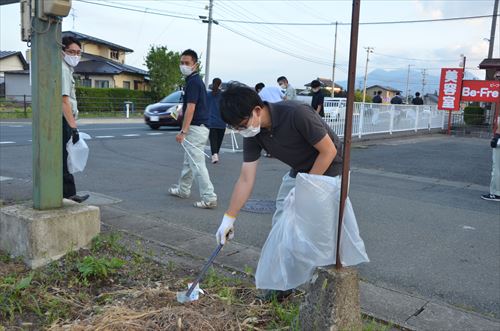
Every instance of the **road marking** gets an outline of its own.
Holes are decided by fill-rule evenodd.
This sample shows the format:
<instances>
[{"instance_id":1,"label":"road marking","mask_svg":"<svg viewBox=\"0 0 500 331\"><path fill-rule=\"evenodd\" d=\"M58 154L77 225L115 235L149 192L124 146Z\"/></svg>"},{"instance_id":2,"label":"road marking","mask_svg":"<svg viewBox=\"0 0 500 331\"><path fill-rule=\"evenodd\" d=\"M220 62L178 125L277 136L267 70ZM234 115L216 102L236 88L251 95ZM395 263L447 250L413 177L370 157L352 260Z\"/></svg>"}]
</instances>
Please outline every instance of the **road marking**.
<instances>
[{"instance_id":1,"label":"road marking","mask_svg":"<svg viewBox=\"0 0 500 331\"><path fill-rule=\"evenodd\" d=\"M14 128L19 128L24 126L21 125L10 125L7 127Z\"/></svg>"},{"instance_id":2,"label":"road marking","mask_svg":"<svg viewBox=\"0 0 500 331\"><path fill-rule=\"evenodd\" d=\"M147 133L147 135L154 136L159 135L163 135L163 133Z\"/></svg>"},{"instance_id":3,"label":"road marking","mask_svg":"<svg viewBox=\"0 0 500 331\"><path fill-rule=\"evenodd\" d=\"M114 136L95 136L95 138L100 139L110 138L114 138Z\"/></svg>"},{"instance_id":4,"label":"road marking","mask_svg":"<svg viewBox=\"0 0 500 331\"><path fill-rule=\"evenodd\" d=\"M463 229L466 230L475 230L475 228L470 226L463 226Z\"/></svg>"},{"instance_id":5,"label":"road marking","mask_svg":"<svg viewBox=\"0 0 500 331\"><path fill-rule=\"evenodd\" d=\"M0 141L0 144L13 144L16 142L10 141Z\"/></svg>"},{"instance_id":6,"label":"road marking","mask_svg":"<svg viewBox=\"0 0 500 331\"><path fill-rule=\"evenodd\" d=\"M138 134L126 134L121 136L128 137L137 137L141 135Z\"/></svg>"},{"instance_id":7,"label":"road marking","mask_svg":"<svg viewBox=\"0 0 500 331\"><path fill-rule=\"evenodd\" d=\"M13 178L2 176L0 176L0 181L14 180L13 179Z\"/></svg>"},{"instance_id":8,"label":"road marking","mask_svg":"<svg viewBox=\"0 0 500 331\"><path fill-rule=\"evenodd\" d=\"M29 138L28 142L32 142L31 138L30 140Z\"/></svg>"}]
</instances>

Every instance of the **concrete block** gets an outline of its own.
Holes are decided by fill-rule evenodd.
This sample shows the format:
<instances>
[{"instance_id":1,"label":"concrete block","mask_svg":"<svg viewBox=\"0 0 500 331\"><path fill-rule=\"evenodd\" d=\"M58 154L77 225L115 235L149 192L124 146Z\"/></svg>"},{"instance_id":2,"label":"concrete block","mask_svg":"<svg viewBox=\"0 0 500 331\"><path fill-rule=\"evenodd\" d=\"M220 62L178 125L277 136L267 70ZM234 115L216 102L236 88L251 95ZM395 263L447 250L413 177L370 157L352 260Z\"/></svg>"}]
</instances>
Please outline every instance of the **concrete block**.
<instances>
[{"instance_id":1,"label":"concrete block","mask_svg":"<svg viewBox=\"0 0 500 331\"><path fill-rule=\"evenodd\" d=\"M8 206L0 208L0 249L16 257L21 256L29 268L37 268L61 257L71 250L77 250L88 245L92 239L100 233L100 215L98 207L80 204L65 199L62 208L49 210L37 210L32 208L32 203Z\"/></svg>"},{"instance_id":2,"label":"concrete block","mask_svg":"<svg viewBox=\"0 0 500 331\"><path fill-rule=\"evenodd\" d=\"M362 323L360 307L359 283L357 270L353 268L345 268L339 269L324 267L316 269L315 273L309 285L304 301L301 305L299 315L301 330L307 331L318 330L328 330L332 331L343 330L362 330Z\"/></svg>"}]
</instances>

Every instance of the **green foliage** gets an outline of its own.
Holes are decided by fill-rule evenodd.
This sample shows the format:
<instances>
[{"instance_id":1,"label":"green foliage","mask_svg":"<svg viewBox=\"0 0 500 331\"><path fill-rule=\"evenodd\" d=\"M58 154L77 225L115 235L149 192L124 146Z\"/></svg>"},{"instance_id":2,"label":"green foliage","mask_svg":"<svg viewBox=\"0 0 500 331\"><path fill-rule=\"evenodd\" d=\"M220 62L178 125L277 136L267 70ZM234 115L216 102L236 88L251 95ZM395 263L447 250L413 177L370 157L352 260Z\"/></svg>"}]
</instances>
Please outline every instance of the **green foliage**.
<instances>
[{"instance_id":1,"label":"green foliage","mask_svg":"<svg viewBox=\"0 0 500 331\"><path fill-rule=\"evenodd\" d=\"M355 93L355 102L363 102L363 91L361 90L356 90ZM372 97L368 95L366 95L365 98L365 102L367 103L371 103L372 101Z\"/></svg>"},{"instance_id":2,"label":"green foliage","mask_svg":"<svg viewBox=\"0 0 500 331\"><path fill-rule=\"evenodd\" d=\"M122 254L126 251L125 247L119 243L121 236L119 233L113 233L105 235L102 234L97 236L92 240L91 244L91 248L92 252L96 253L103 250L108 250L112 253Z\"/></svg>"},{"instance_id":3,"label":"green foliage","mask_svg":"<svg viewBox=\"0 0 500 331\"><path fill-rule=\"evenodd\" d=\"M127 101L133 102L133 108L137 111L142 111L148 104L153 103L153 99L151 97L151 92L147 91L132 90L119 88L98 88L76 87L76 94L78 105L78 110L83 113L88 112L115 112L119 111L123 112L125 108L124 102Z\"/></svg>"},{"instance_id":4,"label":"green foliage","mask_svg":"<svg viewBox=\"0 0 500 331\"><path fill-rule=\"evenodd\" d=\"M114 257L110 259L108 258L96 258L92 256L85 256L82 262L78 263L78 270L85 281L88 281L89 278L104 280L110 275L115 273L124 265L125 261Z\"/></svg>"},{"instance_id":5,"label":"green foliage","mask_svg":"<svg viewBox=\"0 0 500 331\"><path fill-rule=\"evenodd\" d=\"M33 278L33 273L30 273L29 275L16 282L16 280L13 276L9 276L2 279L0 279L0 317L4 318L8 318L12 321L14 317L16 312L22 313L24 304L23 300L23 294L29 287Z\"/></svg>"},{"instance_id":6,"label":"green foliage","mask_svg":"<svg viewBox=\"0 0 500 331\"><path fill-rule=\"evenodd\" d=\"M244 268L244 272L247 276L251 276L255 273L254 272L253 268L247 265L245 265Z\"/></svg>"},{"instance_id":7,"label":"green foliage","mask_svg":"<svg viewBox=\"0 0 500 331\"><path fill-rule=\"evenodd\" d=\"M484 124L485 120L485 109L479 106L469 106L464 109L464 122L468 125L480 125Z\"/></svg>"},{"instance_id":8,"label":"green foliage","mask_svg":"<svg viewBox=\"0 0 500 331\"><path fill-rule=\"evenodd\" d=\"M180 57L180 53L171 51L168 50L166 46L151 46L146 57L145 63L148 68L151 81L150 80L151 92L155 100L159 100L178 88L183 83L183 78L179 69Z\"/></svg>"},{"instance_id":9,"label":"green foliage","mask_svg":"<svg viewBox=\"0 0 500 331\"><path fill-rule=\"evenodd\" d=\"M274 315L278 321L278 325L285 325L290 326L290 330L299 330L299 304L295 302L290 302L286 301L281 303L278 301L276 297L273 297L271 304L272 311Z\"/></svg>"}]
</instances>

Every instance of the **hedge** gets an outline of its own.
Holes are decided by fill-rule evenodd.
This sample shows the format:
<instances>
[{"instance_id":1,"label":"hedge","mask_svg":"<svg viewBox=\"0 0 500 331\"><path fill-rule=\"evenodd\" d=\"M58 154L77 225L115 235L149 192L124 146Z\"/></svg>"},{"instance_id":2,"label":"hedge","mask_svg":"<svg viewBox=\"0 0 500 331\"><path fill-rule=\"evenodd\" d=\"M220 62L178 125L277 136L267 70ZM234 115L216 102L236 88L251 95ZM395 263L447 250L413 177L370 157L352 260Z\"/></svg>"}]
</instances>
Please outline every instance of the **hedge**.
<instances>
[{"instance_id":1,"label":"hedge","mask_svg":"<svg viewBox=\"0 0 500 331\"><path fill-rule=\"evenodd\" d=\"M125 109L124 102L129 101L133 102L134 111L143 111L146 105L156 102L151 98L151 92L125 89L119 88L98 88L76 87L76 94L78 105L78 110L81 112L111 112L122 111Z\"/></svg>"},{"instance_id":2,"label":"hedge","mask_svg":"<svg viewBox=\"0 0 500 331\"><path fill-rule=\"evenodd\" d=\"M464 108L464 122L468 125L482 125L485 121L485 109L479 106L468 106Z\"/></svg>"}]
</instances>

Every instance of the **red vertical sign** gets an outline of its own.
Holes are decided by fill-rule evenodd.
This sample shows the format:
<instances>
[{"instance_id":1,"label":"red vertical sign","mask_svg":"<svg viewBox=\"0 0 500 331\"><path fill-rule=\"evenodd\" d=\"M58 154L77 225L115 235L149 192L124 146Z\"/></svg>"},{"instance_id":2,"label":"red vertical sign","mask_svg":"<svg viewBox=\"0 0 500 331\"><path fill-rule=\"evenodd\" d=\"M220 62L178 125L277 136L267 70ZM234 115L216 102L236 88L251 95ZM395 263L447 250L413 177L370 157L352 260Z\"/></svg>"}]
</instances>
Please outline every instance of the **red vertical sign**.
<instances>
[{"instance_id":1,"label":"red vertical sign","mask_svg":"<svg viewBox=\"0 0 500 331\"><path fill-rule=\"evenodd\" d=\"M461 93L463 74L463 68L442 68L439 89L438 109L440 110L455 111L459 110L459 106Z\"/></svg>"}]
</instances>

